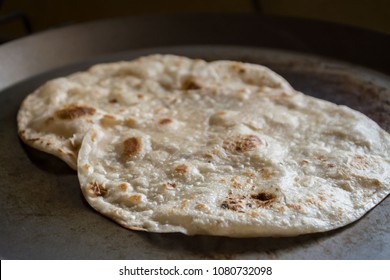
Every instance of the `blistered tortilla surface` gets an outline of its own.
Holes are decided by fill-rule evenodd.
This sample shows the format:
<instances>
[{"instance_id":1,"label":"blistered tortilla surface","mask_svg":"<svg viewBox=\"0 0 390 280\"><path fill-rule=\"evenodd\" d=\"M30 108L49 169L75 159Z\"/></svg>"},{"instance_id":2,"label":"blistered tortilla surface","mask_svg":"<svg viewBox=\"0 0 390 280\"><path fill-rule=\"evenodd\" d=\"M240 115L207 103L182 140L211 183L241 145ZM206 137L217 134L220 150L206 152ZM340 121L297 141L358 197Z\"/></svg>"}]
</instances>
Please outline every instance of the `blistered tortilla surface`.
<instances>
[{"instance_id":1,"label":"blistered tortilla surface","mask_svg":"<svg viewBox=\"0 0 390 280\"><path fill-rule=\"evenodd\" d=\"M196 234L218 235L235 237L288 236L331 230L355 221L390 193L390 135L364 115L344 106L340 106L296 92L287 86L283 87L227 88L221 86L188 88L170 92L169 97L171 101L165 104L163 109L152 110L157 106L149 103L147 118L142 113L135 120L137 127L130 128L119 125L93 126L84 139L80 152L78 164L79 177L84 195L90 204L100 212L128 228L156 232L180 232L191 235Z\"/></svg>"}]
</instances>

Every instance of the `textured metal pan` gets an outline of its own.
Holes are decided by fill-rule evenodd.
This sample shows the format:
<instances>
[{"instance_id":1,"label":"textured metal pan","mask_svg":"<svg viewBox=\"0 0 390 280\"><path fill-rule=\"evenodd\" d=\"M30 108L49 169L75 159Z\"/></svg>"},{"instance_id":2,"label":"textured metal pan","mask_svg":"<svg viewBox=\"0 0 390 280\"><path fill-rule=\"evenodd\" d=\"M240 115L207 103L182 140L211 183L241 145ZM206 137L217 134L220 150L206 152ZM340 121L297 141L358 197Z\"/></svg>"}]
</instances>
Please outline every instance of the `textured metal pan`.
<instances>
[{"instance_id":1,"label":"textured metal pan","mask_svg":"<svg viewBox=\"0 0 390 280\"><path fill-rule=\"evenodd\" d=\"M360 220L346 227L326 233L314 234L288 238L260 238L238 239L219 237L197 236L190 237L179 234L157 234L131 231L123 228L97 213L86 204L80 192L76 173L55 158L31 149L22 144L17 138L15 117L20 103L26 95L46 80L83 69L94 63L134 58L140 55L152 53L173 53L212 60L217 59L232 59L264 64L286 77L294 87L308 94L352 107L364 113L376 121L389 132L390 128L390 78L383 74L354 65L303 54L259 48L258 47L211 46L176 46L134 50L91 58L78 59L78 63L55 69L31 77L5 89L0 94L0 134L1 154L0 181L0 257L22 259L194 259L212 258L223 259L390 259L390 201L389 196Z\"/></svg>"}]
</instances>

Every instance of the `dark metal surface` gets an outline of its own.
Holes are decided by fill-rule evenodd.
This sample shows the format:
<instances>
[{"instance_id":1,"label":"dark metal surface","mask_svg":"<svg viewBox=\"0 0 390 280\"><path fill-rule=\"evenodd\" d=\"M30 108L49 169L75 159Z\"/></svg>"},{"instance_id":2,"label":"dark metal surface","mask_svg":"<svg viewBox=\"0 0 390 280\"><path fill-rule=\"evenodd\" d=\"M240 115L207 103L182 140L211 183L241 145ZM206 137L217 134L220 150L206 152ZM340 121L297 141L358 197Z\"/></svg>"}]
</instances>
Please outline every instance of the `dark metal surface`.
<instances>
[{"instance_id":1,"label":"dark metal surface","mask_svg":"<svg viewBox=\"0 0 390 280\"><path fill-rule=\"evenodd\" d=\"M156 234L131 231L123 228L92 210L85 202L80 191L76 173L59 160L29 148L22 144L17 138L15 117L20 103L26 95L46 80L86 68L93 63L133 58L150 53L172 53L208 59L232 59L265 64L284 76L298 89L308 94L352 107L370 116L389 132L390 128L390 78L382 73L358 66L309 55L258 47L282 47L299 41L299 27L295 32L281 34L279 20L236 16L232 17L236 31L252 28L253 22L264 23L262 31L256 28L252 29L254 36L241 42L237 34L230 38L222 26L223 18L208 16L201 20L219 23L204 35L195 23L190 24L188 19L177 17L155 26L157 20L151 23L154 31L147 26L138 26L140 33L134 32L133 19L125 19L77 26L49 32L23 39L0 47L0 142L1 152L0 181L0 257L22 259L168 259L200 259L205 258L254 259L390 259L390 201L388 197L360 220L346 227L330 232L287 238L259 238L241 239L201 236L190 237L179 234ZM354 60L356 64L365 65L389 73L388 65L376 59L382 54L369 52L364 58ZM373 50L381 50L382 46L374 45L387 37L373 33L374 43ZM351 60L355 55L338 53L335 57ZM189 28L188 33L193 36L174 37ZM310 48L309 52L328 55L332 54ZM205 43L217 43L221 45L205 45ZM125 30L129 31L126 37L117 36L126 34ZM291 50L300 50L299 45ZM262 40L252 39L262 36ZM145 38L155 36L154 40ZM213 40L213 35L219 39ZM151 46L152 41L157 43Z\"/></svg>"}]
</instances>

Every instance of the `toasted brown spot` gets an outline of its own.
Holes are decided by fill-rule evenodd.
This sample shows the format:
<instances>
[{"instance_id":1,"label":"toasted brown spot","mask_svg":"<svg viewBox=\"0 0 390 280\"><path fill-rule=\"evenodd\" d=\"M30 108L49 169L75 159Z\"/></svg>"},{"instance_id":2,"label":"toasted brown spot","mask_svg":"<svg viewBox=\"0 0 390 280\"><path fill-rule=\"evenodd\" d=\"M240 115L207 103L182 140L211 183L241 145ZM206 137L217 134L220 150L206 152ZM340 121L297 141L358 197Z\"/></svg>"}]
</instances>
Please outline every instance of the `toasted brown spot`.
<instances>
[{"instance_id":1,"label":"toasted brown spot","mask_svg":"<svg viewBox=\"0 0 390 280\"><path fill-rule=\"evenodd\" d=\"M298 211L302 210L302 207L300 205L292 203L287 203L287 206Z\"/></svg>"},{"instance_id":2,"label":"toasted brown spot","mask_svg":"<svg viewBox=\"0 0 390 280\"><path fill-rule=\"evenodd\" d=\"M221 204L221 208L235 211L240 212L244 212L249 209L258 208L272 207L272 202L274 202L276 198L275 194L262 192L257 194L248 195L236 196L229 195Z\"/></svg>"},{"instance_id":3,"label":"toasted brown spot","mask_svg":"<svg viewBox=\"0 0 390 280\"><path fill-rule=\"evenodd\" d=\"M181 86L183 90L193 90L200 89L202 88L201 84L192 77L189 77L182 82L182 86Z\"/></svg>"},{"instance_id":4,"label":"toasted brown spot","mask_svg":"<svg viewBox=\"0 0 390 280\"><path fill-rule=\"evenodd\" d=\"M168 118L162 118L164 119L160 119L159 122L160 125L165 125L169 124L173 122L172 119Z\"/></svg>"},{"instance_id":5,"label":"toasted brown spot","mask_svg":"<svg viewBox=\"0 0 390 280\"><path fill-rule=\"evenodd\" d=\"M238 179L240 177L237 175L233 176L232 176L230 180L232 182Z\"/></svg>"},{"instance_id":6,"label":"toasted brown spot","mask_svg":"<svg viewBox=\"0 0 390 280\"><path fill-rule=\"evenodd\" d=\"M379 180L375 178L371 178L362 176L357 176L357 179L362 182L362 186L367 187L383 188L384 186Z\"/></svg>"},{"instance_id":7,"label":"toasted brown spot","mask_svg":"<svg viewBox=\"0 0 390 280\"><path fill-rule=\"evenodd\" d=\"M180 174L183 174L187 172L188 170L188 166L185 164L179 164L181 165L176 166L175 171Z\"/></svg>"},{"instance_id":8,"label":"toasted brown spot","mask_svg":"<svg viewBox=\"0 0 390 280\"><path fill-rule=\"evenodd\" d=\"M322 201L326 201L326 197L322 195L319 195L319 199Z\"/></svg>"},{"instance_id":9,"label":"toasted brown spot","mask_svg":"<svg viewBox=\"0 0 390 280\"><path fill-rule=\"evenodd\" d=\"M226 209L232 210L234 211L243 212L244 207L244 203L243 203L242 199L235 197L229 197L224 201L222 202L221 207L221 208Z\"/></svg>"},{"instance_id":10,"label":"toasted brown spot","mask_svg":"<svg viewBox=\"0 0 390 280\"><path fill-rule=\"evenodd\" d=\"M124 121L124 125L126 125L130 127L136 127L136 120L132 118L128 117L130 118L126 118Z\"/></svg>"},{"instance_id":11,"label":"toasted brown spot","mask_svg":"<svg viewBox=\"0 0 390 280\"><path fill-rule=\"evenodd\" d=\"M234 188L238 188L242 187L242 185L239 181L240 177L236 175L234 176L230 179L230 180L232 184L232 185Z\"/></svg>"},{"instance_id":12,"label":"toasted brown spot","mask_svg":"<svg viewBox=\"0 0 390 280\"><path fill-rule=\"evenodd\" d=\"M206 153L204 156L207 158L212 159L213 158L213 154L209 153Z\"/></svg>"},{"instance_id":13,"label":"toasted brown spot","mask_svg":"<svg viewBox=\"0 0 390 280\"><path fill-rule=\"evenodd\" d=\"M256 84L256 81L255 80L251 78L248 78L244 81L247 83L252 85Z\"/></svg>"},{"instance_id":14,"label":"toasted brown spot","mask_svg":"<svg viewBox=\"0 0 390 280\"><path fill-rule=\"evenodd\" d=\"M143 99L144 97L144 95L142 94L137 94L137 96L139 99Z\"/></svg>"},{"instance_id":15,"label":"toasted brown spot","mask_svg":"<svg viewBox=\"0 0 390 280\"><path fill-rule=\"evenodd\" d=\"M68 120L72 120L83 116L95 114L96 110L95 108L86 106L75 105L71 104L73 105L69 105L66 107L57 111L56 112L57 117L61 119Z\"/></svg>"},{"instance_id":16,"label":"toasted brown spot","mask_svg":"<svg viewBox=\"0 0 390 280\"><path fill-rule=\"evenodd\" d=\"M305 198L304 201L305 203L317 206L320 206L321 204L319 201L313 198Z\"/></svg>"},{"instance_id":17,"label":"toasted brown spot","mask_svg":"<svg viewBox=\"0 0 390 280\"><path fill-rule=\"evenodd\" d=\"M272 193L265 192L261 192L257 194L252 194L251 197L253 199L264 202L268 202L275 199L276 197L276 195Z\"/></svg>"},{"instance_id":18,"label":"toasted brown spot","mask_svg":"<svg viewBox=\"0 0 390 280\"><path fill-rule=\"evenodd\" d=\"M255 177L256 175L256 174L250 171L246 171L242 174L249 177Z\"/></svg>"},{"instance_id":19,"label":"toasted brown spot","mask_svg":"<svg viewBox=\"0 0 390 280\"><path fill-rule=\"evenodd\" d=\"M103 185L94 181L94 182L89 183L88 188L90 193L91 193L96 196L106 196L108 191L107 190Z\"/></svg>"},{"instance_id":20,"label":"toasted brown spot","mask_svg":"<svg viewBox=\"0 0 390 280\"><path fill-rule=\"evenodd\" d=\"M216 157L220 156L220 151L216 149L212 149L214 150L208 151L208 152L204 154L204 156L210 159L212 159Z\"/></svg>"},{"instance_id":21,"label":"toasted brown spot","mask_svg":"<svg viewBox=\"0 0 390 280\"><path fill-rule=\"evenodd\" d=\"M133 157L137 155L141 150L142 146L140 139L139 139L135 137L130 137L123 142L124 148L123 154L127 157Z\"/></svg>"},{"instance_id":22,"label":"toasted brown spot","mask_svg":"<svg viewBox=\"0 0 390 280\"><path fill-rule=\"evenodd\" d=\"M276 197L276 195L272 193L266 192L259 192L261 193L253 194L250 197L257 207L266 207L271 206L272 208L271 204L275 201Z\"/></svg>"},{"instance_id":23,"label":"toasted brown spot","mask_svg":"<svg viewBox=\"0 0 390 280\"><path fill-rule=\"evenodd\" d=\"M100 123L105 126L112 126L120 123L120 122L115 116L107 114L106 114L100 119Z\"/></svg>"},{"instance_id":24,"label":"toasted brown spot","mask_svg":"<svg viewBox=\"0 0 390 280\"><path fill-rule=\"evenodd\" d=\"M187 207L188 203L188 200L187 199L183 199L181 202L181 207L182 209L186 207Z\"/></svg>"},{"instance_id":25,"label":"toasted brown spot","mask_svg":"<svg viewBox=\"0 0 390 280\"><path fill-rule=\"evenodd\" d=\"M247 89L240 89L236 91L234 96L242 100L247 100L249 96L248 97L248 93Z\"/></svg>"},{"instance_id":26,"label":"toasted brown spot","mask_svg":"<svg viewBox=\"0 0 390 280\"><path fill-rule=\"evenodd\" d=\"M208 209L205 204L201 203L197 203L199 204L196 204L195 209L200 210L208 210Z\"/></svg>"},{"instance_id":27,"label":"toasted brown spot","mask_svg":"<svg viewBox=\"0 0 390 280\"><path fill-rule=\"evenodd\" d=\"M283 100L282 99L291 97L291 95L290 95L284 91L281 92L276 94L266 96L269 98L277 101L279 100ZM288 104L289 106L294 107L294 105L292 104Z\"/></svg>"},{"instance_id":28,"label":"toasted brown spot","mask_svg":"<svg viewBox=\"0 0 390 280\"><path fill-rule=\"evenodd\" d=\"M128 202L130 202L132 204L139 204L142 200L142 196L139 194L133 194L135 195L131 195L127 197Z\"/></svg>"},{"instance_id":29,"label":"toasted brown spot","mask_svg":"<svg viewBox=\"0 0 390 280\"><path fill-rule=\"evenodd\" d=\"M176 188L176 184L174 183L168 182L164 185L169 189L175 189Z\"/></svg>"},{"instance_id":30,"label":"toasted brown spot","mask_svg":"<svg viewBox=\"0 0 390 280\"><path fill-rule=\"evenodd\" d=\"M115 120L117 118L115 116L107 114L106 113L103 117L103 118Z\"/></svg>"},{"instance_id":31,"label":"toasted brown spot","mask_svg":"<svg viewBox=\"0 0 390 280\"><path fill-rule=\"evenodd\" d=\"M259 217L260 216L259 213L258 213L254 211L250 211L249 214L251 217Z\"/></svg>"},{"instance_id":32,"label":"toasted brown spot","mask_svg":"<svg viewBox=\"0 0 390 280\"><path fill-rule=\"evenodd\" d=\"M327 159L325 155L320 155L322 154L318 155L315 155L314 158L320 161L325 161Z\"/></svg>"},{"instance_id":33,"label":"toasted brown spot","mask_svg":"<svg viewBox=\"0 0 390 280\"><path fill-rule=\"evenodd\" d=\"M115 98L111 98L110 100L109 98L109 103L116 103L119 101Z\"/></svg>"},{"instance_id":34,"label":"toasted brown spot","mask_svg":"<svg viewBox=\"0 0 390 280\"><path fill-rule=\"evenodd\" d=\"M235 63L231 65L232 70L237 72L241 74L245 73L246 71L246 69L239 63Z\"/></svg>"},{"instance_id":35,"label":"toasted brown spot","mask_svg":"<svg viewBox=\"0 0 390 280\"><path fill-rule=\"evenodd\" d=\"M85 163L82 167L85 172L90 166L88 163Z\"/></svg>"},{"instance_id":36,"label":"toasted brown spot","mask_svg":"<svg viewBox=\"0 0 390 280\"><path fill-rule=\"evenodd\" d=\"M223 148L230 151L243 152L249 151L254 149L259 146L262 142L261 141L257 136L253 135L242 135L233 140L225 140L223 144Z\"/></svg>"},{"instance_id":37,"label":"toasted brown spot","mask_svg":"<svg viewBox=\"0 0 390 280\"><path fill-rule=\"evenodd\" d=\"M270 179L274 174L275 176L275 172L272 169L268 168L261 168L260 171L262 178L266 180Z\"/></svg>"},{"instance_id":38,"label":"toasted brown spot","mask_svg":"<svg viewBox=\"0 0 390 280\"><path fill-rule=\"evenodd\" d=\"M382 184L378 179L372 179L372 181L373 185L378 187L383 185Z\"/></svg>"},{"instance_id":39,"label":"toasted brown spot","mask_svg":"<svg viewBox=\"0 0 390 280\"><path fill-rule=\"evenodd\" d=\"M351 163L351 165L356 168L362 170L368 169L370 168L370 164L369 162L364 156L360 155L356 155L352 158Z\"/></svg>"},{"instance_id":40,"label":"toasted brown spot","mask_svg":"<svg viewBox=\"0 0 390 280\"><path fill-rule=\"evenodd\" d=\"M118 185L119 190L122 191L126 191L128 187L128 184L126 183L122 183Z\"/></svg>"}]
</instances>

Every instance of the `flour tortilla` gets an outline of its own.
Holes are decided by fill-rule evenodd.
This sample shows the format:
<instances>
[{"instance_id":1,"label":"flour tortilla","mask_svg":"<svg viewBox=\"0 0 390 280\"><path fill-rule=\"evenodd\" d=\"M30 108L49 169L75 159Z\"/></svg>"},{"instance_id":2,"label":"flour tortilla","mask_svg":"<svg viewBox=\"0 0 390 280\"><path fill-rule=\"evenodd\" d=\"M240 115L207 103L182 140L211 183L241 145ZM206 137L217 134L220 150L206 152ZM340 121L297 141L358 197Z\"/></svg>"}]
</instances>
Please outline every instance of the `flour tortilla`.
<instances>
[{"instance_id":1,"label":"flour tortilla","mask_svg":"<svg viewBox=\"0 0 390 280\"><path fill-rule=\"evenodd\" d=\"M85 133L95 124L104 125L119 125L137 128L139 119L143 122L153 119L155 112L164 112L168 114L175 102L174 94L178 92L188 92L201 89L216 93L220 91L233 92L245 99L248 94L267 91L271 94L291 94L293 90L287 81L267 68L262 66L229 61L217 61L209 63L202 60L194 60L183 57L171 55L152 55L127 62L121 62L102 64L91 67L88 71L76 73L67 77L55 79L48 82L27 97L22 104L18 114L18 123L19 135L24 142L37 149L54 155L65 161L73 169L77 169L77 155Z\"/></svg>"},{"instance_id":2,"label":"flour tortilla","mask_svg":"<svg viewBox=\"0 0 390 280\"><path fill-rule=\"evenodd\" d=\"M167 111L156 111L148 118L137 119L139 127L131 128L120 125L93 126L85 136L78 158L78 173L82 191L88 203L98 211L127 228L155 232L180 232L190 235L199 234L238 237L289 236L331 230L348 224L358 219L390 193L390 136L374 122L362 114L348 108L291 91L253 91L229 90L222 87L217 90L202 88L186 91L175 91L170 94L177 100Z\"/></svg>"}]
</instances>

